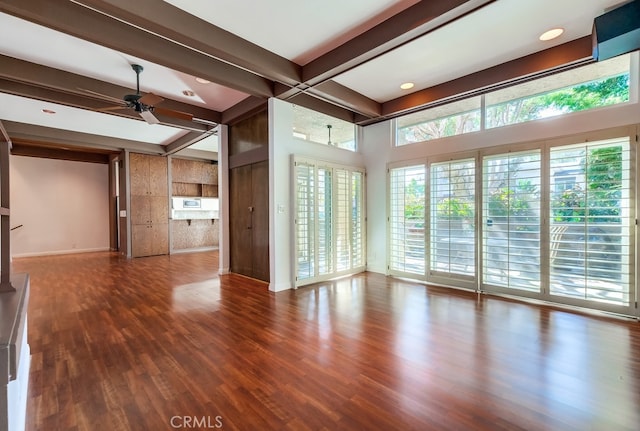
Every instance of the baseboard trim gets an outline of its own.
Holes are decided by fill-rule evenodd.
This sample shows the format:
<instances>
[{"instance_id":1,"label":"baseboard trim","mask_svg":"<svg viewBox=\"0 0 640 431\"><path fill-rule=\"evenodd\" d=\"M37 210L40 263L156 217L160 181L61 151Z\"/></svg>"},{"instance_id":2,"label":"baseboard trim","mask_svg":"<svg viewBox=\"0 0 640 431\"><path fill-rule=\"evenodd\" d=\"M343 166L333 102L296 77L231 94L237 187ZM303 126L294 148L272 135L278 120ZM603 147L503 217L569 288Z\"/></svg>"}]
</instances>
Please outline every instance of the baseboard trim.
<instances>
[{"instance_id":1,"label":"baseboard trim","mask_svg":"<svg viewBox=\"0 0 640 431\"><path fill-rule=\"evenodd\" d=\"M79 249L63 250L38 252L24 253L12 254L11 258L34 257L44 256L63 255L70 254L87 253L96 252L111 251L110 247L99 247L101 248Z\"/></svg>"}]
</instances>

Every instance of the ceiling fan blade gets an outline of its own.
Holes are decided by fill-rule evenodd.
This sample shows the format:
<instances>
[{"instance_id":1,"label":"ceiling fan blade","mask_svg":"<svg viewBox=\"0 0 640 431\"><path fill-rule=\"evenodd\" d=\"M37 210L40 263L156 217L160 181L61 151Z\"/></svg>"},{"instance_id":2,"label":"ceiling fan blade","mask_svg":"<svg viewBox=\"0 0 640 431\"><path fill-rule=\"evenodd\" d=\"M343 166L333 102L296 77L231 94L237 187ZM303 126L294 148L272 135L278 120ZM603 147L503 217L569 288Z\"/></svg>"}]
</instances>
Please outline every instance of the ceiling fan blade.
<instances>
[{"instance_id":1,"label":"ceiling fan blade","mask_svg":"<svg viewBox=\"0 0 640 431\"><path fill-rule=\"evenodd\" d=\"M113 101L114 103L118 103L123 104L123 100L118 98L107 95L100 93L87 89L77 87L78 90L82 91L106 100Z\"/></svg>"},{"instance_id":2,"label":"ceiling fan blade","mask_svg":"<svg viewBox=\"0 0 640 431\"><path fill-rule=\"evenodd\" d=\"M110 111L121 110L130 109L126 106L110 106L112 107L107 107L98 109L98 111Z\"/></svg>"},{"instance_id":3,"label":"ceiling fan blade","mask_svg":"<svg viewBox=\"0 0 640 431\"><path fill-rule=\"evenodd\" d=\"M148 93L138 99L139 102L145 105L150 106L154 106L164 101L164 98L163 98L152 93Z\"/></svg>"},{"instance_id":4,"label":"ceiling fan blade","mask_svg":"<svg viewBox=\"0 0 640 431\"><path fill-rule=\"evenodd\" d=\"M158 124L159 120L148 110L144 110L140 112L139 111L140 116L149 124Z\"/></svg>"},{"instance_id":5,"label":"ceiling fan blade","mask_svg":"<svg viewBox=\"0 0 640 431\"><path fill-rule=\"evenodd\" d=\"M157 114L188 121L193 121L193 115L189 113L174 110L158 107L154 107L153 112L157 113Z\"/></svg>"}]
</instances>

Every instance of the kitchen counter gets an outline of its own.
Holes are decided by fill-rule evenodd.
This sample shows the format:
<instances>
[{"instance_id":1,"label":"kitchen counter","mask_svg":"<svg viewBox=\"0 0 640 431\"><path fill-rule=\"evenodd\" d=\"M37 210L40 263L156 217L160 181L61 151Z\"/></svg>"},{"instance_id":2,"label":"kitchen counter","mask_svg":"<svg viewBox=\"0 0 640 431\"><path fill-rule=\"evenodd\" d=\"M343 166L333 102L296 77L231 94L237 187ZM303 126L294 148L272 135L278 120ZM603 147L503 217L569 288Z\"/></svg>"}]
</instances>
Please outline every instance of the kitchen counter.
<instances>
[{"instance_id":1,"label":"kitchen counter","mask_svg":"<svg viewBox=\"0 0 640 431\"><path fill-rule=\"evenodd\" d=\"M15 292L0 293L0 401L0 431L11 431L24 430L26 415L26 402L30 361L30 352L27 340L27 310L29 294L29 274L15 274L10 278Z\"/></svg>"}]
</instances>

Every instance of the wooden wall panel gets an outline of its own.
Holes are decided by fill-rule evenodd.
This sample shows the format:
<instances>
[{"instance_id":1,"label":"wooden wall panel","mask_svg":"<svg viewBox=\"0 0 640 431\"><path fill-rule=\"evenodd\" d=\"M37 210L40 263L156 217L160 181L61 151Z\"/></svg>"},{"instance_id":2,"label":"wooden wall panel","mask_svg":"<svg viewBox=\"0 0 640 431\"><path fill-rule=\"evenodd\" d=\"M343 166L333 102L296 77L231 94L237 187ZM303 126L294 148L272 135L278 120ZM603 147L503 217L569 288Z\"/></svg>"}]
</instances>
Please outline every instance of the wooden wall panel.
<instances>
[{"instance_id":1,"label":"wooden wall panel","mask_svg":"<svg viewBox=\"0 0 640 431\"><path fill-rule=\"evenodd\" d=\"M172 232L172 250L182 250L195 248L218 247L219 243L219 220L212 220L202 219L200 220L191 220L190 224L187 220L172 220L171 224Z\"/></svg>"},{"instance_id":2,"label":"wooden wall panel","mask_svg":"<svg viewBox=\"0 0 640 431\"><path fill-rule=\"evenodd\" d=\"M202 196L202 185L198 184L191 183L173 182L172 185L172 196L193 197L197 197Z\"/></svg>"},{"instance_id":3,"label":"wooden wall panel","mask_svg":"<svg viewBox=\"0 0 640 431\"><path fill-rule=\"evenodd\" d=\"M234 125L229 127L229 155L232 156L245 152L251 151L261 147L268 147L268 111L263 111Z\"/></svg>"},{"instance_id":4,"label":"wooden wall panel","mask_svg":"<svg viewBox=\"0 0 640 431\"><path fill-rule=\"evenodd\" d=\"M200 161L176 158L175 157L171 159L171 166L172 182L177 183L210 184L212 185L217 184L217 167L218 166L206 161Z\"/></svg>"}]
</instances>

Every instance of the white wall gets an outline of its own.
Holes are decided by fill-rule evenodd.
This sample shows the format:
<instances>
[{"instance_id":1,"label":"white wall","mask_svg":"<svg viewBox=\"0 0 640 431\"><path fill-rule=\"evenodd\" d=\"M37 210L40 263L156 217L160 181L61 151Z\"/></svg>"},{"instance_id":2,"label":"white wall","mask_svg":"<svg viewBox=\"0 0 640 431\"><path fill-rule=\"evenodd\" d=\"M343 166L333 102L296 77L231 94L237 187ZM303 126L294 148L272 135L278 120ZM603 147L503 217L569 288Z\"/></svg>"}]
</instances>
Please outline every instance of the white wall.
<instances>
[{"instance_id":1,"label":"white wall","mask_svg":"<svg viewBox=\"0 0 640 431\"><path fill-rule=\"evenodd\" d=\"M109 191L108 168L106 164L87 163L16 156L10 156L10 192L11 226L24 225L11 233L11 251L13 257L109 250Z\"/></svg>"},{"instance_id":2,"label":"white wall","mask_svg":"<svg viewBox=\"0 0 640 431\"><path fill-rule=\"evenodd\" d=\"M615 127L637 124L640 120L640 103L631 103L624 106L614 106L500 128L394 148L392 143L393 121L387 121L365 127L360 145L364 156L367 173L367 235L368 271L386 273L387 261L387 164L394 162L425 159L430 156L462 152L503 145L548 140L554 138L580 134ZM631 100L638 100L634 95Z\"/></svg>"},{"instance_id":3,"label":"white wall","mask_svg":"<svg viewBox=\"0 0 640 431\"><path fill-rule=\"evenodd\" d=\"M292 179L291 156L294 155L346 165L360 167L364 167L364 161L361 154L325 145L306 142L292 137L293 124L293 112L291 103L272 98L269 102L269 154L270 218L269 222L270 264L270 290L279 291L293 288L294 284L293 225L294 213L292 207Z\"/></svg>"}]
</instances>

